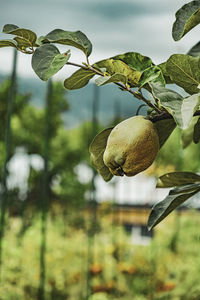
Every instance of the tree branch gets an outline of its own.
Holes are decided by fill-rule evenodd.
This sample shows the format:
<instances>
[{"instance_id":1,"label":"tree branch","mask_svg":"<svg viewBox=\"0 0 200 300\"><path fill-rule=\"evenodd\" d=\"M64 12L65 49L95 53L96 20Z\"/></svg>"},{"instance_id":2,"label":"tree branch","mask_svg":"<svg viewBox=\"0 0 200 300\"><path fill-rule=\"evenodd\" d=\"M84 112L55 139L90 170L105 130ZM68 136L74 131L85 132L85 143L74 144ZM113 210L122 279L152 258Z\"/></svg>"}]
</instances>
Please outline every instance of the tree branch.
<instances>
[{"instance_id":1,"label":"tree branch","mask_svg":"<svg viewBox=\"0 0 200 300\"><path fill-rule=\"evenodd\" d=\"M155 122L162 120L169 119L173 119L172 115L166 112L163 112L157 115L149 116L149 118L152 122L156 123ZM197 110L194 114L193 116L200 116L200 110Z\"/></svg>"},{"instance_id":2,"label":"tree branch","mask_svg":"<svg viewBox=\"0 0 200 300\"><path fill-rule=\"evenodd\" d=\"M136 92L131 89L131 88L126 85L124 85L120 83L115 83L116 85L120 87L120 89L121 89L130 93L136 98L143 101L144 102L150 107L158 113L162 112L157 108L157 107L152 104L150 100L148 100L143 96L141 92ZM67 62L66 64L81 68L85 70L88 70L92 71L98 75L103 76L104 76L104 73L103 73L97 69L89 65L86 66L71 62Z\"/></svg>"}]
</instances>

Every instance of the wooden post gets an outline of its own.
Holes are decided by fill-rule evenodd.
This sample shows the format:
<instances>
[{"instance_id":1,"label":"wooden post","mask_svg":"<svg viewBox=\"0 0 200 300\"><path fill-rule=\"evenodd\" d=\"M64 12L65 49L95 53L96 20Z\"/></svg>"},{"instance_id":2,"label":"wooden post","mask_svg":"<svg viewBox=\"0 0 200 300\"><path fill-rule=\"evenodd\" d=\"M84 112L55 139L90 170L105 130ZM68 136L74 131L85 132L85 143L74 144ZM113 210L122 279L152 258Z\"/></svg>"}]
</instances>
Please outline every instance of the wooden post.
<instances>
[{"instance_id":1,"label":"wooden post","mask_svg":"<svg viewBox=\"0 0 200 300\"><path fill-rule=\"evenodd\" d=\"M50 145L51 123L51 105L52 85L52 81L49 79L47 86L46 103L45 105L46 109L45 121L46 129L45 127L44 149L44 163L43 184L42 188L41 207L41 235L40 258L40 281L38 293L38 300L44 300L45 298L45 290L46 268L46 263L45 259L46 249L46 243L47 221L48 211L49 189L49 165Z\"/></svg>"},{"instance_id":2,"label":"wooden post","mask_svg":"<svg viewBox=\"0 0 200 300\"><path fill-rule=\"evenodd\" d=\"M3 251L3 239L4 235L5 219L7 207L8 198L7 183L7 177L8 173L7 169L7 165L10 158L11 152L11 119L13 110L13 106L16 93L16 77L17 55L17 51L16 49L14 50L13 63L11 79L10 92L8 100L7 111L7 116L5 132L5 157L2 178L2 187L1 202L1 206L0 227L0 281L2 278L2 265L3 261L2 257Z\"/></svg>"}]
</instances>

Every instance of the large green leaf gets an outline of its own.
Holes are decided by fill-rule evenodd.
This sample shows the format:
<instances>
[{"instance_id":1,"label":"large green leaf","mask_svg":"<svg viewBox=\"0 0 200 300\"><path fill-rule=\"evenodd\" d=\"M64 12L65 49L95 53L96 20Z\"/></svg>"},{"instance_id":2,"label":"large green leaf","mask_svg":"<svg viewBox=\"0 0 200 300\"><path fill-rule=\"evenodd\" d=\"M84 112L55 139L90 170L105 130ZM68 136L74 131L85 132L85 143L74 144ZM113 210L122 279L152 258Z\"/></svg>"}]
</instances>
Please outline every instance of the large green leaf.
<instances>
[{"instance_id":1,"label":"large green leaf","mask_svg":"<svg viewBox=\"0 0 200 300\"><path fill-rule=\"evenodd\" d=\"M20 37L15 37L14 39L17 43L18 44L18 48L21 50L26 50L26 48L30 47L30 43L26 40Z\"/></svg>"},{"instance_id":2,"label":"large green leaf","mask_svg":"<svg viewBox=\"0 0 200 300\"><path fill-rule=\"evenodd\" d=\"M110 181L113 176L111 172L109 171L108 167L104 164L103 157L104 152L106 147L108 137L113 128L107 128L98 134L93 140L89 148L91 162L105 181Z\"/></svg>"},{"instance_id":3,"label":"large green leaf","mask_svg":"<svg viewBox=\"0 0 200 300\"><path fill-rule=\"evenodd\" d=\"M68 45L75 47L81 50L85 53L86 56L89 56L91 54L92 50L92 45L91 43L85 34L80 31L73 32L71 31L67 31L60 29L55 29L49 33L44 37L43 42L57 43L61 44Z\"/></svg>"},{"instance_id":4,"label":"large green leaf","mask_svg":"<svg viewBox=\"0 0 200 300\"><path fill-rule=\"evenodd\" d=\"M199 143L200 141L200 117L198 117L198 121L196 123L194 127L193 140L195 144Z\"/></svg>"},{"instance_id":5,"label":"large green leaf","mask_svg":"<svg viewBox=\"0 0 200 300\"><path fill-rule=\"evenodd\" d=\"M194 0L196 1L192 1L186 4L182 7L176 12L176 20L174 24L173 23L172 35L174 40L177 41L179 40L187 33L193 28L200 23L200 1L198 0Z\"/></svg>"},{"instance_id":6,"label":"large green leaf","mask_svg":"<svg viewBox=\"0 0 200 300\"><path fill-rule=\"evenodd\" d=\"M91 78L95 76L95 73L92 71L84 69L79 69L68 78L64 81L64 87L69 90L79 89L87 85Z\"/></svg>"},{"instance_id":7,"label":"large green leaf","mask_svg":"<svg viewBox=\"0 0 200 300\"><path fill-rule=\"evenodd\" d=\"M191 184L182 187L171 190L166 198L162 201L157 204L153 207L148 220L148 224L147 225L149 230L150 230L159 223L165 218L174 210L188 199L195 195L196 194L200 191L200 184Z\"/></svg>"},{"instance_id":8,"label":"large green leaf","mask_svg":"<svg viewBox=\"0 0 200 300\"><path fill-rule=\"evenodd\" d=\"M166 119L164 120L160 120L154 123L154 124L156 127L158 133L159 141L160 149L169 137L175 128L176 127L176 123L175 123L174 119Z\"/></svg>"},{"instance_id":9,"label":"large green leaf","mask_svg":"<svg viewBox=\"0 0 200 300\"><path fill-rule=\"evenodd\" d=\"M18 45L16 41L14 40L9 39L5 40L0 40L0 48L5 47L13 47L17 48L17 44Z\"/></svg>"},{"instance_id":10,"label":"large green leaf","mask_svg":"<svg viewBox=\"0 0 200 300\"><path fill-rule=\"evenodd\" d=\"M199 57L200 55L200 42L199 42L193 46L188 52L187 54L194 57Z\"/></svg>"},{"instance_id":11,"label":"large green leaf","mask_svg":"<svg viewBox=\"0 0 200 300\"><path fill-rule=\"evenodd\" d=\"M166 66L166 62L159 64L158 66L161 70L164 77L165 81L167 84L171 84L174 83L171 79L167 71Z\"/></svg>"},{"instance_id":12,"label":"large green leaf","mask_svg":"<svg viewBox=\"0 0 200 300\"><path fill-rule=\"evenodd\" d=\"M194 116L196 117L193 117L187 129L186 129L182 131L181 140L182 145L183 149L184 149L190 145L193 140L195 124L197 123L199 117L198 116Z\"/></svg>"},{"instance_id":13,"label":"large green leaf","mask_svg":"<svg viewBox=\"0 0 200 300\"><path fill-rule=\"evenodd\" d=\"M125 76L127 78L127 82L132 86L137 86L141 75L140 71L134 70L121 60L116 60L112 58L109 59L103 60L98 62L94 64L94 68L95 67L103 69L106 69L106 72L111 76L117 73L117 74L121 74Z\"/></svg>"},{"instance_id":14,"label":"large green leaf","mask_svg":"<svg viewBox=\"0 0 200 300\"><path fill-rule=\"evenodd\" d=\"M157 187L162 188L166 188L170 187L179 186L196 183L200 182L200 176L194 173L190 172L171 172L173 173L168 173L163 175L160 177L159 178L157 182Z\"/></svg>"},{"instance_id":15,"label":"large green leaf","mask_svg":"<svg viewBox=\"0 0 200 300\"><path fill-rule=\"evenodd\" d=\"M59 50L53 45L49 44L45 44L37 48L36 49L32 57L32 67L35 72L39 77L41 79L45 81L47 80L61 69L66 63L69 59L70 55L69 53L60 54Z\"/></svg>"},{"instance_id":16,"label":"large green leaf","mask_svg":"<svg viewBox=\"0 0 200 300\"><path fill-rule=\"evenodd\" d=\"M200 101L199 94L197 94L184 98L179 94L172 90L168 89L164 87L158 83L151 83L150 85L152 89L152 92L155 98L159 100L160 104L173 116L175 121L176 121L177 125L183 129L186 129L189 125L195 110L198 106Z\"/></svg>"},{"instance_id":17,"label":"large green leaf","mask_svg":"<svg viewBox=\"0 0 200 300\"><path fill-rule=\"evenodd\" d=\"M200 83L200 58L192 57L188 55L184 54L174 54L168 60L166 65L166 69L171 79L175 83L181 87L187 92L190 94L198 93L199 91L198 87Z\"/></svg>"},{"instance_id":18,"label":"large green leaf","mask_svg":"<svg viewBox=\"0 0 200 300\"><path fill-rule=\"evenodd\" d=\"M181 112L181 106L183 101L183 97L181 95L174 91L166 88L157 83L151 83L150 85L152 89L152 92L154 96L160 103L160 105L164 107L174 118L174 119L179 127L180 126L182 125L182 120L180 112Z\"/></svg>"},{"instance_id":19,"label":"large green leaf","mask_svg":"<svg viewBox=\"0 0 200 300\"><path fill-rule=\"evenodd\" d=\"M150 67L153 66L152 60L148 57L144 56L139 53L135 52L128 52L128 53L117 55L111 58L115 60L120 60L127 64L127 65L133 69L141 72Z\"/></svg>"},{"instance_id":20,"label":"large green leaf","mask_svg":"<svg viewBox=\"0 0 200 300\"><path fill-rule=\"evenodd\" d=\"M18 43L20 41L19 47L21 48L22 46L27 47L31 47L35 46L36 38L37 40L37 35L32 31L28 29L20 28L18 26L11 24L6 24L3 28L3 33L15 35L19 38L15 38Z\"/></svg>"},{"instance_id":21,"label":"large green leaf","mask_svg":"<svg viewBox=\"0 0 200 300\"><path fill-rule=\"evenodd\" d=\"M146 84L152 82L160 82L161 85L165 85L165 80L162 73L161 69L157 66L152 66L146 69L145 69L141 76L139 83L139 87L141 88L142 87Z\"/></svg>"},{"instance_id":22,"label":"large green leaf","mask_svg":"<svg viewBox=\"0 0 200 300\"><path fill-rule=\"evenodd\" d=\"M127 79L125 75L118 73L113 74L115 75L110 76L106 76L100 77L95 80L95 84L96 82L97 86L101 86L109 83L120 82L124 83L125 84L127 83Z\"/></svg>"}]
</instances>

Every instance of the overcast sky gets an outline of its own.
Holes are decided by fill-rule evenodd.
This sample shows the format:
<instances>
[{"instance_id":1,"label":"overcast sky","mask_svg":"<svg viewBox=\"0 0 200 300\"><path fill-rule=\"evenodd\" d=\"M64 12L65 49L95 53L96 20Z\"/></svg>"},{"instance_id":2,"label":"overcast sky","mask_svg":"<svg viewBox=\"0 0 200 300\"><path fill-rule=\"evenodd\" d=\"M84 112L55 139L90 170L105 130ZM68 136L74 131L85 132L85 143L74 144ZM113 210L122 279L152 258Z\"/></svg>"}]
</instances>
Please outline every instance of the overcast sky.
<instances>
[{"instance_id":1,"label":"overcast sky","mask_svg":"<svg viewBox=\"0 0 200 300\"><path fill-rule=\"evenodd\" d=\"M86 34L93 44L93 51L90 59L92 63L98 60L118 54L130 51L134 51L151 57L155 64L165 61L172 53L184 53L198 41L199 32L199 28L195 29L187 35L179 42L174 42L171 35L171 31L172 25L175 19L175 12L186 2L182 0L169 0L165 1L159 0L36 0L32 1L22 0L4 0L0 12L0 27L8 23L17 25L20 27L31 29L36 32L38 36L46 34L56 28L73 31L80 30ZM8 48L0 48L0 73L6 73L10 72L12 60L12 49ZM18 62L18 74L22 76L35 76L31 68L29 55L20 54ZM70 61L81 62L84 58L80 51L73 51ZM61 77L68 73L68 69L65 68L60 74ZM1 33L0 38L5 39L10 38L9 36Z\"/></svg>"}]
</instances>

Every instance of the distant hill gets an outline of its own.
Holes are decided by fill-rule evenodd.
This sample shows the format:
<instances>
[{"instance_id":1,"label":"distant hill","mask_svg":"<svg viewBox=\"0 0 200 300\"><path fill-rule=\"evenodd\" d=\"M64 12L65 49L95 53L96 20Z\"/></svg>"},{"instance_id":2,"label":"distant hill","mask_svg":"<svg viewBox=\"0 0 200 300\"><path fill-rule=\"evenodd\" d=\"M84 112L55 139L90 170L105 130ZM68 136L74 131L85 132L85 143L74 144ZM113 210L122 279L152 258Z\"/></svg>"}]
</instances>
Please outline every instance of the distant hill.
<instances>
[{"instance_id":1,"label":"distant hill","mask_svg":"<svg viewBox=\"0 0 200 300\"><path fill-rule=\"evenodd\" d=\"M125 118L135 115L136 112L139 105L142 104L139 100L133 98L129 93L121 91L118 87L113 84L102 86L104 87L97 87L92 82L85 87L79 90L70 91L66 92L68 101L70 105L70 110L63 115L63 119L67 127L72 127L76 126L85 121L92 120L92 110L94 98L99 99L98 104L98 119L103 125L107 125L112 123L115 113ZM46 90L46 83L45 83L38 79L33 78L18 78L18 87L20 92L24 93L28 92L32 94L31 103L38 107L43 107L44 103L45 96ZM0 84L6 77L0 74ZM145 108L142 108L140 113L145 112Z\"/></svg>"}]
</instances>

